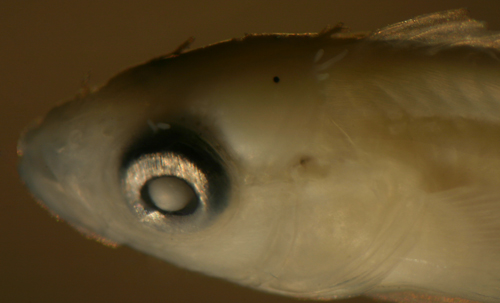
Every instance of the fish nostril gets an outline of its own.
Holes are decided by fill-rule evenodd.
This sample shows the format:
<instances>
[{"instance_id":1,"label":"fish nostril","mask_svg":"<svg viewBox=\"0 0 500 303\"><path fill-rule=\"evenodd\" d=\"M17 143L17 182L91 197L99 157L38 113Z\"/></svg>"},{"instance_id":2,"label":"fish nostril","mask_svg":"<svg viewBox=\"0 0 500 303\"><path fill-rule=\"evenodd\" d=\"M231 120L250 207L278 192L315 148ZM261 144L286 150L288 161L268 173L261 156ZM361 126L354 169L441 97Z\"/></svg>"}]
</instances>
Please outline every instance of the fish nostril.
<instances>
[{"instance_id":1,"label":"fish nostril","mask_svg":"<svg viewBox=\"0 0 500 303\"><path fill-rule=\"evenodd\" d=\"M40 165L40 171L46 178L51 180L56 181L58 180L56 176L53 171L45 161L44 163Z\"/></svg>"},{"instance_id":2,"label":"fish nostril","mask_svg":"<svg viewBox=\"0 0 500 303\"><path fill-rule=\"evenodd\" d=\"M302 178L311 179L321 179L327 177L329 173L329 168L322 163L318 158L312 156L306 155L302 155L299 159L294 161L292 165L292 175L297 178L304 179Z\"/></svg>"}]
</instances>

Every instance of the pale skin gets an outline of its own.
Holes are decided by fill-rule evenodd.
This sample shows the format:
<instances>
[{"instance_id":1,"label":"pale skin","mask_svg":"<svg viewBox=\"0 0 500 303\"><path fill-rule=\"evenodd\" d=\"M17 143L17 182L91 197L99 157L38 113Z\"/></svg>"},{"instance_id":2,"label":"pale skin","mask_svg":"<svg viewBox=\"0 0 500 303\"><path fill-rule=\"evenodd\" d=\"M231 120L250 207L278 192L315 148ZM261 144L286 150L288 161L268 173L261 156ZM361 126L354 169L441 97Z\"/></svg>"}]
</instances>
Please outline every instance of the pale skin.
<instances>
[{"instance_id":1,"label":"pale skin","mask_svg":"<svg viewBox=\"0 0 500 303\"><path fill-rule=\"evenodd\" d=\"M298 297L333 299L369 293L386 293L405 290L495 303L500 297L499 255L500 205L498 201L499 162L500 108L500 69L493 37L484 45L459 46L460 38L445 41L449 47L441 48L435 30L426 43L399 32L367 36L341 33L338 28L315 35L255 35L184 53L182 47L169 56L126 71L111 80L103 89L54 109L39 126L28 131L19 146L23 156L19 169L28 186L49 208L80 229L132 247L178 265L258 289ZM189 151L179 158L165 160L165 171L174 171L167 163L190 161L176 166L189 167L199 164L196 153L203 149L202 159L223 170L223 176L207 173L200 185L193 186L200 196L209 193L197 212L181 218L168 213L170 204L178 211L182 206L169 202L160 210L149 202L130 200L129 185L123 186L123 155L142 137L166 136L180 147L150 145L156 156L173 147L167 157L188 145ZM445 18L466 26L471 24L459 10ZM221 195L211 193L211 179L224 180ZM193 140L186 144L174 133L178 130ZM211 203L221 203L218 210L210 213ZM187 170L175 170L176 177L183 176ZM144 173L155 170L148 163ZM206 147L196 147L200 140Z\"/></svg>"}]
</instances>

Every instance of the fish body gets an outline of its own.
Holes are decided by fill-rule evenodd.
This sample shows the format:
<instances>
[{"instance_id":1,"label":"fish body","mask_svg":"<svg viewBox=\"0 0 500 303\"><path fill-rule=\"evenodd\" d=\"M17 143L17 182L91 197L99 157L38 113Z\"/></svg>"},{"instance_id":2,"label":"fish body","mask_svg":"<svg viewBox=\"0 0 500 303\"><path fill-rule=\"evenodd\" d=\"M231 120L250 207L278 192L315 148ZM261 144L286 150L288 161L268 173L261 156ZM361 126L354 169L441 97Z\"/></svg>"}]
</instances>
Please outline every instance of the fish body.
<instances>
[{"instance_id":1,"label":"fish body","mask_svg":"<svg viewBox=\"0 0 500 303\"><path fill-rule=\"evenodd\" d=\"M99 90L56 107L27 130L19 142L20 174L33 194L54 213L84 233L137 249L180 266L266 291L302 298L330 299L405 291L487 302L500 302L500 140L500 35L486 30L483 24L470 18L463 9L418 17L368 34L348 34L338 27L316 34L285 34L249 35L187 52L180 50L120 73Z\"/></svg>"}]
</instances>

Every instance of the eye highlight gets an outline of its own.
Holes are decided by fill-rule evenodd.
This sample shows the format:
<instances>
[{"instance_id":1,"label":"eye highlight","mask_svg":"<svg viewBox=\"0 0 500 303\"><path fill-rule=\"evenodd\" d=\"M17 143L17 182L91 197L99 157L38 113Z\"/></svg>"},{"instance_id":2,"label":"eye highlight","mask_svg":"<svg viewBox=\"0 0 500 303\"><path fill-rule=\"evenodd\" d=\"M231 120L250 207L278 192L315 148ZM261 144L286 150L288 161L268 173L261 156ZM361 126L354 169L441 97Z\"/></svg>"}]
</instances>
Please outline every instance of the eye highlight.
<instances>
[{"instance_id":1,"label":"eye highlight","mask_svg":"<svg viewBox=\"0 0 500 303\"><path fill-rule=\"evenodd\" d=\"M174 215L188 215L193 213L199 208L205 209L208 203L207 191L208 189L208 182L204 173L192 162L186 158L171 152L163 153L156 153L143 155L133 162L126 170L124 184L126 197L133 208L147 216L159 211L163 216Z\"/></svg>"},{"instance_id":2,"label":"eye highlight","mask_svg":"<svg viewBox=\"0 0 500 303\"><path fill-rule=\"evenodd\" d=\"M173 125L168 129L160 130L156 132L147 132L132 144L125 154L121 172L122 191L126 201L141 222L161 231L174 232L186 232L205 227L218 213L224 209L227 204L229 188L229 178L222 160L214 149L194 132L183 127Z\"/></svg>"}]
</instances>

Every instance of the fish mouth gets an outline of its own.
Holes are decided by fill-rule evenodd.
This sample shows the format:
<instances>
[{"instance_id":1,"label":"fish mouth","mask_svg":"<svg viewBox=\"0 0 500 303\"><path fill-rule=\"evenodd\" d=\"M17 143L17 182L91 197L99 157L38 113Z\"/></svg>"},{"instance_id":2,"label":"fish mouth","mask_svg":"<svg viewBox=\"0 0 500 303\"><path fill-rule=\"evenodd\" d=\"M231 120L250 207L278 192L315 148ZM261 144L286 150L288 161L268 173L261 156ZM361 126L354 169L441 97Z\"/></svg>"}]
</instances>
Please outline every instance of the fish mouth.
<instances>
[{"instance_id":1,"label":"fish mouth","mask_svg":"<svg viewBox=\"0 0 500 303\"><path fill-rule=\"evenodd\" d=\"M17 145L17 153L19 157L17 169L20 177L26 186L40 205L48 210L53 215L59 218L59 214L65 220L76 223L75 226L87 226L78 218L82 216L82 207L85 202L79 194L72 171L78 166L72 165L72 160L64 150L70 140L65 137L60 137L67 129L56 127L48 118L39 118L29 125L22 134Z\"/></svg>"},{"instance_id":2,"label":"fish mouth","mask_svg":"<svg viewBox=\"0 0 500 303\"><path fill-rule=\"evenodd\" d=\"M68 198L59 182L56 174L53 168L47 160L47 157L56 157L55 153L50 153L50 142L43 139L44 135L41 129L42 119L39 118L26 128L18 141L17 148L17 152L19 159L17 168L19 176L25 185L30 191L39 204L48 209L47 205L54 201L58 201L67 200ZM55 215L55 212L49 211Z\"/></svg>"},{"instance_id":3,"label":"fish mouth","mask_svg":"<svg viewBox=\"0 0 500 303\"><path fill-rule=\"evenodd\" d=\"M23 131L17 145L17 154L19 158L18 167L18 173L26 185L33 193L37 193L37 180L49 180L53 182L58 181L52 169L47 165L42 152L37 152L44 143L39 141L40 134L39 130L43 120L40 118L36 120ZM39 199L39 195L35 194Z\"/></svg>"},{"instance_id":4,"label":"fish mouth","mask_svg":"<svg viewBox=\"0 0 500 303\"><path fill-rule=\"evenodd\" d=\"M88 238L96 240L108 246L116 246L117 242L109 240L95 232L103 233L107 228L107 224L103 218L89 207L88 202L75 185L75 179L70 175L70 170L60 169L65 167L58 160L63 157L61 148L50 137L52 131L47 131L41 117L25 129L18 141L17 152L19 158L17 170L22 181L38 204L59 221L64 221Z\"/></svg>"}]
</instances>

